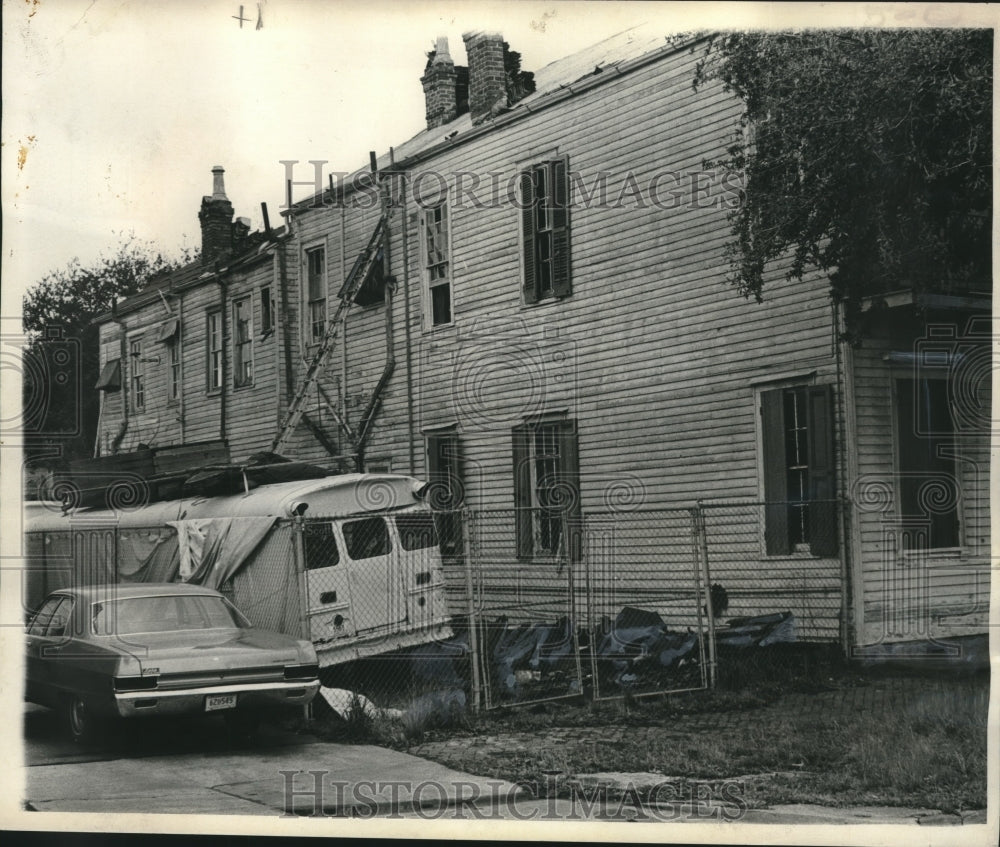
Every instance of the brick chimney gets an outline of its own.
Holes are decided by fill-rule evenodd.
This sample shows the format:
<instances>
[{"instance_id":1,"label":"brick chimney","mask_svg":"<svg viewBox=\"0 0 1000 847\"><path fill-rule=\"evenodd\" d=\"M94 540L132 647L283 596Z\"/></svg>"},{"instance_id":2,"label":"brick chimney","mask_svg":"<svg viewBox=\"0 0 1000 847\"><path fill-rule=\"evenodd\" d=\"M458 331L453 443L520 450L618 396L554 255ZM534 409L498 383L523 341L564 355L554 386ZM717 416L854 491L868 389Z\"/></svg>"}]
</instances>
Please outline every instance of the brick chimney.
<instances>
[{"instance_id":1,"label":"brick chimney","mask_svg":"<svg viewBox=\"0 0 1000 847\"><path fill-rule=\"evenodd\" d=\"M504 55L504 41L502 35L494 33L471 32L463 34L468 60L469 82L469 108L472 118L473 124L477 124L508 106L508 101Z\"/></svg>"},{"instance_id":2,"label":"brick chimney","mask_svg":"<svg viewBox=\"0 0 1000 847\"><path fill-rule=\"evenodd\" d=\"M217 165L212 168L213 178L213 195L203 196L199 217L202 235L201 259L203 264L208 265L229 253L232 248L233 220L234 210L225 193L224 180L224 168Z\"/></svg>"},{"instance_id":3,"label":"brick chimney","mask_svg":"<svg viewBox=\"0 0 1000 847\"><path fill-rule=\"evenodd\" d=\"M427 64L421 82L424 90L427 128L431 129L449 123L458 115L458 71L449 53L447 37L437 37L435 52Z\"/></svg>"}]
</instances>

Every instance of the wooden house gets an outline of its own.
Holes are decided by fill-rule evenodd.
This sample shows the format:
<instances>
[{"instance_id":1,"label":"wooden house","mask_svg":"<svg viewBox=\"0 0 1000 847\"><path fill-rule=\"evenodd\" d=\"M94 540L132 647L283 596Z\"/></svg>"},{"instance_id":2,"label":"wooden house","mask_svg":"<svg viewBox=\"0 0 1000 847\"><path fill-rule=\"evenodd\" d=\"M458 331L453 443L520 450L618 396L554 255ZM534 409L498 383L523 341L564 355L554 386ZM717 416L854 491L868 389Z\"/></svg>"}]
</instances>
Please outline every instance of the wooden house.
<instances>
[{"instance_id":1,"label":"wooden house","mask_svg":"<svg viewBox=\"0 0 1000 847\"><path fill-rule=\"evenodd\" d=\"M872 337L857 349L842 341L842 319L821 274L789 282L780 263L770 270L763 304L744 300L728 285L727 212L740 201L740 182L704 164L725 154L740 113L740 103L715 82L692 88L698 52L657 34L633 29L529 74L497 33L466 33L467 66L457 66L440 38L421 76L428 128L343 180L294 169L289 181L315 188L285 211L286 225L246 250L222 251L121 303L102 323L102 452L221 439L238 461L260 450L431 479L441 505L475 509L489 554L530 571L592 554L589 536L564 530L605 520L620 524L617 575L670 567L672 545L690 555L688 510L698 505L713 578L727 588L730 615L792 609L805 637L867 645L985 631L989 590L989 290L943 294L915 304L907 291L887 297ZM215 211L226 217L220 171L213 196L203 201L203 236L211 246Z\"/></svg>"}]
</instances>

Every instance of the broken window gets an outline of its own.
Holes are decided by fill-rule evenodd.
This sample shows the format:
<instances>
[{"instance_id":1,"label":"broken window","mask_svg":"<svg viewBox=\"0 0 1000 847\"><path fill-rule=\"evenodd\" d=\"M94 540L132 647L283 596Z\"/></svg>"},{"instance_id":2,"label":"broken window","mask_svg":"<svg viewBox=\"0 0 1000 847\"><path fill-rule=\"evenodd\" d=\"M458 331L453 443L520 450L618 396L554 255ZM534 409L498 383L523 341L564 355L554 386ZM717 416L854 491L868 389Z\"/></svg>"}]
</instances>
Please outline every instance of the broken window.
<instances>
[{"instance_id":1,"label":"broken window","mask_svg":"<svg viewBox=\"0 0 1000 847\"><path fill-rule=\"evenodd\" d=\"M142 357L142 342L140 338L135 338L130 341L130 349L129 364L131 371L131 403L133 412L138 413L144 410L145 392L144 365Z\"/></svg>"},{"instance_id":2,"label":"broken window","mask_svg":"<svg viewBox=\"0 0 1000 847\"><path fill-rule=\"evenodd\" d=\"M523 298L525 303L534 303L547 298L569 296L571 292L568 191L568 162L564 157L538 164L521 172Z\"/></svg>"},{"instance_id":3,"label":"broken window","mask_svg":"<svg viewBox=\"0 0 1000 847\"><path fill-rule=\"evenodd\" d=\"M429 485L427 499L433 510L442 554L454 556L463 555L462 523L460 510L464 501L464 488L459 436L453 432L427 436L427 474Z\"/></svg>"},{"instance_id":4,"label":"broken window","mask_svg":"<svg viewBox=\"0 0 1000 847\"><path fill-rule=\"evenodd\" d=\"M261 334L265 335L274 329L275 304L271 286L265 286L260 289L261 303Z\"/></svg>"},{"instance_id":5,"label":"broken window","mask_svg":"<svg viewBox=\"0 0 1000 847\"><path fill-rule=\"evenodd\" d=\"M898 511L904 525L903 537L905 546L910 549L947 548L959 547L958 492L955 456L955 432L950 406L948 383L944 378L896 379L896 436L898 459Z\"/></svg>"},{"instance_id":6,"label":"broken window","mask_svg":"<svg viewBox=\"0 0 1000 847\"><path fill-rule=\"evenodd\" d=\"M577 451L577 434L575 422L567 420L524 424L513 429L517 553L521 559L536 556L566 556L571 561L580 561L579 525L580 521L580 493Z\"/></svg>"},{"instance_id":7,"label":"broken window","mask_svg":"<svg viewBox=\"0 0 1000 847\"><path fill-rule=\"evenodd\" d=\"M326 299L327 293L326 278L325 247L316 247L306 251L308 312L310 327L310 337L313 342L318 342L322 340L326 327Z\"/></svg>"},{"instance_id":8,"label":"broken window","mask_svg":"<svg viewBox=\"0 0 1000 847\"><path fill-rule=\"evenodd\" d=\"M837 515L835 498L832 399L831 386L796 386L763 392L761 396L765 505L765 542L767 555L785 555L795 552L808 552L818 556L831 556L837 553Z\"/></svg>"},{"instance_id":9,"label":"broken window","mask_svg":"<svg viewBox=\"0 0 1000 847\"><path fill-rule=\"evenodd\" d=\"M252 321L252 298L248 296L233 302L233 378L235 388L252 384L253 376Z\"/></svg>"},{"instance_id":10,"label":"broken window","mask_svg":"<svg viewBox=\"0 0 1000 847\"><path fill-rule=\"evenodd\" d=\"M449 324L452 320L452 310L450 256L447 205L445 200L423 210L425 299L426 325L437 326Z\"/></svg>"},{"instance_id":11,"label":"broken window","mask_svg":"<svg viewBox=\"0 0 1000 847\"><path fill-rule=\"evenodd\" d=\"M220 311L212 311L206 315L206 361L207 387L209 391L217 390L222 387L223 350L222 343L222 315Z\"/></svg>"}]
</instances>

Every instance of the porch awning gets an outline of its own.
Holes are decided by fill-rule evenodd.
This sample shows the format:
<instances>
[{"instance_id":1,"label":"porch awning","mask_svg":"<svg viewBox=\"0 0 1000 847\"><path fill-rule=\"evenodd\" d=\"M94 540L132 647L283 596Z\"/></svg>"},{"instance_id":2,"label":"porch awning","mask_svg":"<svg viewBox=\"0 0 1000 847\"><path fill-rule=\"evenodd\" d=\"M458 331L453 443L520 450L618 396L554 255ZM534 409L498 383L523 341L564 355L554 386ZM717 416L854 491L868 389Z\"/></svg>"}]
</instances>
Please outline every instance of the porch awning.
<instances>
[{"instance_id":1,"label":"porch awning","mask_svg":"<svg viewBox=\"0 0 1000 847\"><path fill-rule=\"evenodd\" d=\"M121 372L120 359L116 359L108 360L102 369L95 387L97 390L106 391L118 391L121 387Z\"/></svg>"},{"instance_id":2,"label":"porch awning","mask_svg":"<svg viewBox=\"0 0 1000 847\"><path fill-rule=\"evenodd\" d=\"M178 332L179 326L179 318L169 318L161 326L157 336L157 342L165 342L174 338Z\"/></svg>"}]
</instances>

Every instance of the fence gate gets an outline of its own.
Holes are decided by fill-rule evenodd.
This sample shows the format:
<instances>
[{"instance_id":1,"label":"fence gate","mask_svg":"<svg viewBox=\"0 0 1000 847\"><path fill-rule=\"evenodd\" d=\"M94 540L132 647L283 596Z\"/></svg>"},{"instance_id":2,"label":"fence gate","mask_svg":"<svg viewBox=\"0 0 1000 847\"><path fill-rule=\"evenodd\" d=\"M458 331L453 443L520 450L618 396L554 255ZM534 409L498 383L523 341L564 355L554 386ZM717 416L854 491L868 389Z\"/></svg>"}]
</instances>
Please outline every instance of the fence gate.
<instances>
[{"instance_id":1,"label":"fence gate","mask_svg":"<svg viewBox=\"0 0 1000 847\"><path fill-rule=\"evenodd\" d=\"M714 648L706 600L708 593L699 510L674 510L619 512L587 516L584 533L586 626L586 647L593 700L646 696L707 688L713 677Z\"/></svg>"}]
</instances>

